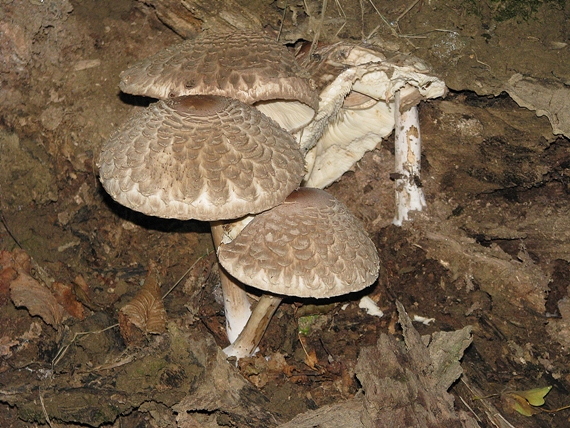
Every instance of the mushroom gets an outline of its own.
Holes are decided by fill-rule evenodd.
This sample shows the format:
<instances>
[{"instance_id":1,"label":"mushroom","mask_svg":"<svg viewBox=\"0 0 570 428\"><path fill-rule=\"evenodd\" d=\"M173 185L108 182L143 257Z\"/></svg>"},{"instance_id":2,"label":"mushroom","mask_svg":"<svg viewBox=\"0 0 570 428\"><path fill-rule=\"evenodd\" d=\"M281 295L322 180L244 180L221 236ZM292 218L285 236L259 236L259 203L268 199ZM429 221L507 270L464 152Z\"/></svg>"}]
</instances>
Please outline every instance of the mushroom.
<instances>
[{"instance_id":1,"label":"mushroom","mask_svg":"<svg viewBox=\"0 0 570 428\"><path fill-rule=\"evenodd\" d=\"M420 168L421 145L417 105L421 100L443 96L446 91L445 82L429 74L428 67L409 55L388 60L380 53L363 47L340 43L319 49L317 53L323 60L317 63L306 61L314 80L323 86L319 111L314 120L305 128L300 141L301 149L306 153L307 171L304 185L322 188L337 180L359 160L365 152L373 149L382 138L387 136L395 129L395 146L396 198L397 212L393 224L401 225L402 221L407 219L409 210L421 210L426 205L421 188L417 184Z\"/></svg>"},{"instance_id":2,"label":"mushroom","mask_svg":"<svg viewBox=\"0 0 570 428\"><path fill-rule=\"evenodd\" d=\"M258 303L247 326L235 342L224 350L230 356L242 357L249 356L256 347L273 313L279 304L283 295L305 298L329 298L361 290L375 282L379 272L379 259L377 250L360 223L343 204L325 191L311 188L300 188L287 197L284 203L255 216L234 240L219 247L218 258L223 267L233 276L245 284L274 294L264 294Z\"/></svg>"},{"instance_id":3,"label":"mushroom","mask_svg":"<svg viewBox=\"0 0 570 428\"><path fill-rule=\"evenodd\" d=\"M204 32L192 40L187 40L136 63L122 73L120 87L123 92L163 99L186 95L207 94L225 96L237 99L245 103L254 105L261 111L275 120L284 128L293 132L303 127L312 120L318 105L318 98L308 79L308 75L297 63L293 55L282 45L262 34L242 31L223 33Z\"/></svg>"},{"instance_id":4,"label":"mushroom","mask_svg":"<svg viewBox=\"0 0 570 428\"><path fill-rule=\"evenodd\" d=\"M234 219L269 209L283 201L299 184L304 173L304 162L294 138L270 119L254 108L239 101L219 96L185 96L151 104L148 108L135 111L104 145L99 160L100 180L111 197L121 204L145 214L164 218L193 219L213 222L221 220ZM244 291L235 285L222 282L227 323L231 331L239 332L249 317L249 303ZM223 233L221 224L211 223L215 241L221 240Z\"/></svg>"},{"instance_id":5,"label":"mushroom","mask_svg":"<svg viewBox=\"0 0 570 428\"><path fill-rule=\"evenodd\" d=\"M318 97L308 78L308 73L298 65L293 55L283 46L263 34L238 30L231 32L204 32L195 38L170 47L133 65L121 74L120 88L127 93L165 99L184 95L205 94L227 96L255 106L260 111L272 118L288 131L295 132L311 121L318 106ZM220 274L226 300L240 302L242 322L235 321L231 327L228 323L228 337L231 343L236 337L247 320L249 304L245 291L232 283L233 279L228 277L222 269ZM215 246L219 245L221 239L230 240L244 225L244 221L212 225L212 230Z\"/></svg>"},{"instance_id":6,"label":"mushroom","mask_svg":"<svg viewBox=\"0 0 570 428\"><path fill-rule=\"evenodd\" d=\"M396 212L393 221L394 225L401 226L404 221L408 220L410 211L422 211L426 206L425 196L419 183L421 166L421 139L419 117L417 105L413 105L407 109L402 103L402 91L398 90L394 95L395 134L395 198Z\"/></svg>"}]
</instances>

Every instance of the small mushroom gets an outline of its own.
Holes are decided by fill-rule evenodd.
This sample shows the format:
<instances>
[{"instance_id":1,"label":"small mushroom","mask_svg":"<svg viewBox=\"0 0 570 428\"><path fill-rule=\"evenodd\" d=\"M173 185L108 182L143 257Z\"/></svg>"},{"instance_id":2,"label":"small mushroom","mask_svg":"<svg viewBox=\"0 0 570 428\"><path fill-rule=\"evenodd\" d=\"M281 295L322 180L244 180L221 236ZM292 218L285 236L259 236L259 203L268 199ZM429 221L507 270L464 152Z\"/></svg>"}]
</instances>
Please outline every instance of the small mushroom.
<instances>
[{"instance_id":1,"label":"small mushroom","mask_svg":"<svg viewBox=\"0 0 570 428\"><path fill-rule=\"evenodd\" d=\"M193 219L213 222L221 220L234 219L266 210L282 202L299 184L304 173L304 162L294 138L270 119L254 108L239 101L217 96L185 96L151 104L148 108L135 111L104 145L99 159L100 179L107 192L119 203L147 215L184 220ZM249 316L249 305L245 292L223 282L227 323L234 330L241 331L239 324L245 324ZM222 240L221 225L212 224L215 241Z\"/></svg>"},{"instance_id":2,"label":"small mushroom","mask_svg":"<svg viewBox=\"0 0 570 428\"><path fill-rule=\"evenodd\" d=\"M318 98L308 79L308 75L297 63L293 55L283 46L263 34L243 31L236 31L225 33L204 32L192 40L186 40L137 63L122 73L120 87L123 92L163 99L187 95L206 94L230 97L255 106L265 114L271 117L287 130L294 131L301 128L311 121L318 106Z\"/></svg>"},{"instance_id":3,"label":"small mushroom","mask_svg":"<svg viewBox=\"0 0 570 428\"><path fill-rule=\"evenodd\" d=\"M218 256L221 264L231 275L248 285L280 296L284 295L306 298L329 298L361 290L370 285L376 280L379 272L379 259L377 250L360 223L341 202L323 190L308 188L300 188L289 196L284 203L270 210L257 215L234 240L219 247ZM259 301L248 324L236 341L225 350L226 354L240 358L250 355L257 345L281 297L266 293Z\"/></svg>"}]
</instances>

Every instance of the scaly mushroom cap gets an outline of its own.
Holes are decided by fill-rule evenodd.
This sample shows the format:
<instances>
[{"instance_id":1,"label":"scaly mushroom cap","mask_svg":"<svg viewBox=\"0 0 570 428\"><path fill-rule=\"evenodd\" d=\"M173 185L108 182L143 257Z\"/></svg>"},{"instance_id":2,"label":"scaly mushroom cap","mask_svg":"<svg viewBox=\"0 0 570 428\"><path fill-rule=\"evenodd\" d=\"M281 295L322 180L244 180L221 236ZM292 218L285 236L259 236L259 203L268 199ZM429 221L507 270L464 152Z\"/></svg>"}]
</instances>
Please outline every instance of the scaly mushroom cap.
<instances>
[{"instance_id":1,"label":"scaly mushroom cap","mask_svg":"<svg viewBox=\"0 0 570 428\"><path fill-rule=\"evenodd\" d=\"M136 111L103 146L99 161L101 182L109 194L119 203L142 213L166 218L193 219L208 221L239 218L247 214L264 211L282 202L299 184L304 173L303 158L293 137L253 107L232 99L214 96L188 96L155 103L143 110Z\"/></svg>"},{"instance_id":2,"label":"scaly mushroom cap","mask_svg":"<svg viewBox=\"0 0 570 428\"><path fill-rule=\"evenodd\" d=\"M283 204L256 216L231 243L221 245L218 250L219 261L230 274L244 283L273 293L300 297L326 298L360 290L375 282L379 272L379 258L375 247L360 223L343 204L326 192L318 189L300 188L289 196Z\"/></svg>"},{"instance_id":3,"label":"scaly mushroom cap","mask_svg":"<svg viewBox=\"0 0 570 428\"><path fill-rule=\"evenodd\" d=\"M238 31L230 33L203 33L196 38L171 47L135 64L121 74L120 88L123 92L163 99L185 95L202 94L218 95L234 98L248 104L271 100L294 100L302 102L314 110L318 109L318 96L311 87L307 78L291 53L282 45L262 34Z\"/></svg>"}]
</instances>

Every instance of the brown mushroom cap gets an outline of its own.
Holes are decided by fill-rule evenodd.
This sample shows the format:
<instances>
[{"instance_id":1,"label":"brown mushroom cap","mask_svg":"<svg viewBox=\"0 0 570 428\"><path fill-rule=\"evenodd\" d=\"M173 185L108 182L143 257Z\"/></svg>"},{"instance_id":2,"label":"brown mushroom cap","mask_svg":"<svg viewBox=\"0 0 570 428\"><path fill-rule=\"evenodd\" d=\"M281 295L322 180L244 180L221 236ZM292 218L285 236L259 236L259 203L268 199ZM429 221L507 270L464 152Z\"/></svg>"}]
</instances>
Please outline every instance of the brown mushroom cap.
<instances>
[{"instance_id":1,"label":"brown mushroom cap","mask_svg":"<svg viewBox=\"0 0 570 428\"><path fill-rule=\"evenodd\" d=\"M231 243L221 245L218 250L219 261L230 274L244 283L260 289L279 294L302 297L326 298L361 290L374 282L379 272L379 259L376 248L358 221L341 202L323 190L306 188L300 188L289 196L283 204L256 216Z\"/></svg>"},{"instance_id":2,"label":"brown mushroom cap","mask_svg":"<svg viewBox=\"0 0 570 428\"><path fill-rule=\"evenodd\" d=\"M266 210L280 203L298 186L304 173L303 158L293 137L253 107L232 99L214 96L188 96L155 103L143 110L136 111L103 146L99 161L101 182L109 194L119 203L140 212L159 217L210 221L236 218Z\"/></svg>"},{"instance_id":3,"label":"brown mushroom cap","mask_svg":"<svg viewBox=\"0 0 570 428\"><path fill-rule=\"evenodd\" d=\"M291 53L282 45L262 34L236 31L231 33L202 33L196 39L184 41L135 64L121 74L120 90L131 94L148 96L160 99L196 94L207 94L224 96L238 99L247 104L270 100L298 100L316 110L318 106L318 96L311 87L307 78Z\"/></svg>"}]
</instances>

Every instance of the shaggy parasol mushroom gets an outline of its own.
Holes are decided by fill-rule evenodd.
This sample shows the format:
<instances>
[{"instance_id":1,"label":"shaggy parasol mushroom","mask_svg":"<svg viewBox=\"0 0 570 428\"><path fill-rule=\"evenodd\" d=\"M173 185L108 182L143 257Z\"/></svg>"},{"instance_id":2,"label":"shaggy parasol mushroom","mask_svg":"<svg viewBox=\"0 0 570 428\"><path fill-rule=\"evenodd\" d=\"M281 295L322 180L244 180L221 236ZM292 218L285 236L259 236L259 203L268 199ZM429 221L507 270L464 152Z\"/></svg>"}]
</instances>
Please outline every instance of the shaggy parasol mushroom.
<instances>
[{"instance_id":1,"label":"shaggy parasol mushroom","mask_svg":"<svg viewBox=\"0 0 570 428\"><path fill-rule=\"evenodd\" d=\"M300 143L302 150L308 152L306 157L308 173L305 179L305 185L322 188L328 186L348 170L369 150L374 149L380 140L389 135L395 128L395 151L396 201L397 211L393 223L400 226L410 210L420 210L426 205L421 188L417 184L420 168L421 145L417 104L422 100L443 96L447 90L442 80L430 74L428 68L413 56L403 56L388 60L379 52L359 46L341 43L317 50L321 62L308 62L314 80L323 87L319 112L312 123L305 128Z\"/></svg>"},{"instance_id":2,"label":"shaggy parasol mushroom","mask_svg":"<svg viewBox=\"0 0 570 428\"><path fill-rule=\"evenodd\" d=\"M237 218L266 210L282 202L299 184L304 173L304 162L294 138L274 122L250 106L236 100L217 96L186 96L155 103L145 109L136 111L110 138L103 146L99 162L101 182L109 194L118 202L134 210L156 217L213 221ZM235 285L222 283L227 323L231 331L241 331L241 324L245 325L250 314L246 293ZM215 239L220 240L222 233L221 226L211 225Z\"/></svg>"},{"instance_id":3,"label":"shaggy parasol mushroom","mask_svg":"<svg viewBox=\"0 0 570 428\"><path fill-rule=\"evenodd\" d=\"M311 121L318 107L318 97L307 76L286 47L260 33L241 31L224 33L203 32L193 40L187 40L134 64L121 74L120 88L123 92L162 99L187 95L205 94L225 96L237 99L245 103L254 105L265 114L271 117L287 130L293 132L303 127Z\"/></svg>"},{"instance_id":4,"label":"shaggy parasol mushroom","mask_svg":"<svg viewBox=\"0 0 570 428\"><path fill-rule=\"evenodd\" d=\"M121 74L120 88L127 93L164 99L185 95L203 94L227 96L252 105L279 123L282 127L291 132L299 130L312 120L319 103L317 94L308 78L308 74L298 65L294 57L286 48L263 34L237 30L232 32L217 33L205 32L195 38L170 47L133 65ZM245 292L222 270L220 274L224 291L233 293L232 300L240 303L243 322L234 322L232 327L228 326L228 338L232 343L249 317L249 301ZM237 234L245 222L234 222L230 224L217 224L211 229L216 248L223 238Z\"/></svg>"},{"instance_id":5,"label":"shaggy parasol mushroom","mask_svg":"<svg viewBox=\"0 0 570 428\"><path fill-rule=\"evenodd\" d=\"M295 296L305 298L329 298L361 290L370 285L376 280L379 272L379 259L377 250L360 223L341 202L323 190L308 188L300 188L289 196L284 203L270 210L257 215L232 242L219 246L218 255L221 264L229 273L244 283L277 295ZM237 340L224 350L227 355L242 358L250 355L258 344L281 298L270 294L264 294L258 303L248 324Z\"/></svg>"}]
</instances>

